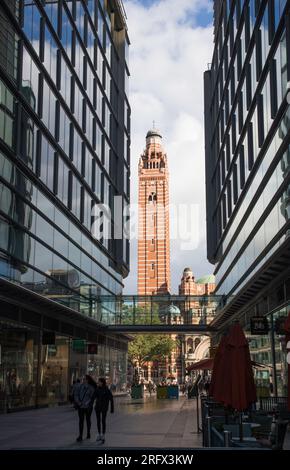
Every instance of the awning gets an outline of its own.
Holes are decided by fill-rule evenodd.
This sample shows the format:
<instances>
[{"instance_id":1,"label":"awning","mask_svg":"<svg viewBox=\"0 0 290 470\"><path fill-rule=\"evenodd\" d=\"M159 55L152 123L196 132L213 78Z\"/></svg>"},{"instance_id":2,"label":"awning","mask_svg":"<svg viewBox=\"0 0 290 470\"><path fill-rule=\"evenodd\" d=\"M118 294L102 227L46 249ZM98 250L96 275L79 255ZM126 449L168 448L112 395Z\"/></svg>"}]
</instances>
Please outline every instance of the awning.
<instances>
[{"instance_id":1,"label":"awning","mask_svg":"<svg viewBox=\"0 0 290 470\"><path fill-rule=\"evenodd\" d=\"M214 359L212 358L207 358L209 359L204 359L193 364L187 367L188 372L189 371L198 370L211 370L213 369L213 365Z\"/></svg>"},{"instance_id":2,"label":"awning","mask_svg":"<svg viewBox=\"0 0 290 470\"><path fill-rule=\"evenodd\" d=\"M212 370L213 368L214 359L212 358L207 358L209 359L204 359L197 362L187 367L187 371L189 372L195 370ZM267 368L272 366L262 364L254 361L251 361L252 366L256 368Z\"/></svg>"}]
</instances>

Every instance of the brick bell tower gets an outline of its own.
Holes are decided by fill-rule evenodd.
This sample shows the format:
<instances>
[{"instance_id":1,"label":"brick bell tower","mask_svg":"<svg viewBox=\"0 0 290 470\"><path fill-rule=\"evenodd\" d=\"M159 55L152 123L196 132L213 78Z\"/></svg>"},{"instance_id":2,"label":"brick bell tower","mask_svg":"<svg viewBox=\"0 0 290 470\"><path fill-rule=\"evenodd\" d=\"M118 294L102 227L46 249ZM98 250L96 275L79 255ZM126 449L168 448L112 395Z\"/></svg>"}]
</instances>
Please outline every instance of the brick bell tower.
<instances>
[{"instance_id":1,"label":"brick bell tower","mask_svg":"<svg viewBox=\"0 0 290 470\"><path fill-rule=\"evenodd\" d=\"M139 217L138 240L138 295L148 295L165 294L170 292L170 252L169 229L169 175L167 162L167 158L162 146L162 137L160 133L156 128L148 131L146 138L146 148L139 161Z\"/></svg>"}]
</instances>

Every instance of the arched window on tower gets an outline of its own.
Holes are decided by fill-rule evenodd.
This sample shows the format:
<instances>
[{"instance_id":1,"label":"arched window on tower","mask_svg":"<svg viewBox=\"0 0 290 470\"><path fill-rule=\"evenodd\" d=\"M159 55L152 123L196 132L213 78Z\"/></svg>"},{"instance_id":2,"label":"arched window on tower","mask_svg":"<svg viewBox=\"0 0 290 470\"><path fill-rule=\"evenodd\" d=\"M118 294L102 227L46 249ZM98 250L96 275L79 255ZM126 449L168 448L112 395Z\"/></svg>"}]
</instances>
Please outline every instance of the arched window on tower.
<instances>
[{"instance_id":1,"label":"arched window on tower","mask_svg":"<svg viewBox=\"0 0 290 470\"><path fill-rule=\"evenodd\" d=\"M155 263L151 263L149 272L149 276L151 279L155 277Z\"/></svg>"},{"instance_id":2,"label":"arched window on tower","mask_svg":"<svg viewBox=\"0 0 290 470\"><path fill-rule=\"evenodd\" d=\"M155 202L157 201L157 197L156 193L153 193L153 192L149 195L148 200L148 202Z\"/></svg>"}]
</instances>

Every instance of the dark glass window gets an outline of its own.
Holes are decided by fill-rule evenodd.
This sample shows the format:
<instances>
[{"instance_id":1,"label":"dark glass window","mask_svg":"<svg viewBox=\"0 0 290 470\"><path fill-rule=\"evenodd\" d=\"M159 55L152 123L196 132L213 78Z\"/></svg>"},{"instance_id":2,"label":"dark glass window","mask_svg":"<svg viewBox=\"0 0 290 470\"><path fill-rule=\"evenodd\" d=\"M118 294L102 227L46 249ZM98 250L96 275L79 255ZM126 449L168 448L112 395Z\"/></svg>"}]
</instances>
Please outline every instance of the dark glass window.
<instances>
[{"instance_id":1,"label":"dark glass window","mask_svg":"<svg viewBox=\"0 0 290 470\"><path fill-rule=\"evenodd\" d=\"M74 174L72 174L71 179L71 191L72 189L71 197L71 210L75 216L79 219L80 219L80 210L81 190L81 184Z\"/></svg>"},{"instance_id":2,"label":"dark glass window","mask_svg":"<svg viewBox=\"0 0 290 470\"><path fill-rule=\"evenodd\" d=\"M263 95L259 94L257 98L257 109L258 129L258 141L259 147L263 147L262 146L264 142L264 110L263 99Z\"/></svg>"},{"instance_id":3,"label":"dark glass window","mask_svg":"<svg viewBox=\"0 0 290 470\"><path fill-rule=\"evenodd\" d=\"M63 109L61 105L59 107L59 121L58 140L59 144L63 150L69 156L70 134L68 130L70 127L70 120L67 115Z\"/></svg>"},{"instance_id":4,"label":"dark glass window","mask_svg":"<svg viewBox=\"0 0 290 470\"><path fill-rule=\"evenodd\" d=\"M251 123L249 123L247 137L248 135L248 166L249 172L252 168L254 163L254 159L253 140L253 124Z\"/></svg>"},{"instance_id":5,"label":"dark glass window","mask_svg":"<svg viewBox=\"0 0 290 470\"><path fill-rule=\"evenodd\" d=\"M244 146L241 146L240 153L240 188L243 189L245 182L245 159L244 150Z\"/></svg>"},{"instance_id":6,"label":"dark glass window","mask_svg":"<svg viewBox=\"0 0 290 470\"><path fill-rule=\"evenodd\" d=\"M12 148L15 143L13 137L14 115L15 111L14 109L15 105L14 101L14 97L7 87L4 84L0 79L0 137L5 143L7 145Z\"/></svg>"},{"instance_id":7,"label":"dark glass window","mask_svg":"<svg viewBox=\"0 0 290 470\"><path fill-rule=\"evenodd\" d=\"M44 136L42 134L41 147L41 158L40 177L41 179L51 191L53 191L54 183L53 179L54 177L54 157L55 153L54 149Z\"/></svg>"},{"instance_id":8,"label":"dark glass window","mask_svg":"<svg viewBox=\"0 0 290 470\"><path fill-rule=\"evenodd\" d=\"M244 100L243 91L240 91L239 97L238 110L238 115L239 129L239 133L241 134L243 126L243 107L244 109L243 100Z\"/></svg>"},{"instance_id":9,"label":"dark glass window","mask_svg":"<svg viewBox=\"0 0 290 470\"><path fill-rule=\"evenodd\" d=\"M23 50L22 75L22 83L21 90L23 95L34 111L37 112L38 108L39 81L39 71L35 63L31 57L24 45Z\"/></svg>"},{"instance_id":10,"label":"dark glass window","mask_svg":"<svg viewBox=\"0 0 290 470\"><path fill-rule=\"evenodd\" d=\"M18 42L19 38L16 34L10 22L1 9L0 14L0 65L3 69L12 79L16 80L17 76L18 66Z\"/></svg>"},{"instance_id":11,"label":"dark glass window","mask_svg":"<svg viewBox=\"0 0 290 470\"><path fill-rule=\"evenodd\" d=\"M37 128L33 121L27 112L22 109L21 120L21 138L19 143L20 145L20 150L19 154L21 159L26 163L26 165L34 171L36 171L36 160L37 138Z\"/></svg>"},{"instance_id":12,"label":"dark glass window","mask_svg":"<svg viewBox=\"0 0 290 470\"><path fill-rule=\"evenodd\" d=\"M251 64L249 63L246 67L246 90L247 108L248 111L250 107L252 100L252 83L251 68Z\"/></svg>"},{"instance_id":13,"label":"dark glass window","mask_svg":"<svg viewBox=\"0 0 290 470\"><path fill-rule=\"evenodd\" d=\"M234 164L233 169L233 201L235 205L238 199L238 173L237 164Z\"/></svg>"},{"instance_id":14,"label":"dark glass window","mask_svg":"<svg viewBox=\"0 0 290 470\"><path fill-rule=\"evenodd\" d=\"M227 195L223 194L222 202L222 206L223 222L223 229L225 229L227 222L227 203L226 196Z\"/></svg>"},{"instance_id":15,"label":"dark glass window","mask_svg":"<svg viewBox=\"0 0 290 470\"><path fill-rule=\"evenodd\" d=\"M56 82L57 59L57 46L55 41L46 24L45 28L45 32L44 53L44 58L43 62L46 70L49 74L55 84Z\"/></svg>"},{"instance_id":16,"label":"dark glass window","mask_svg":"<svg viewBox=\"0 0 290 470\"><path fill-rule=\"evenodd\" d=\"M270 70L270 85L271 105L271 118L274 119L276 115L278 107L277 88L277 76L276 61L274 58L272 61L271 59Z\"/></svg>"},{"instance_id":17,"label":"dark glass window","mask_svg":"<svg viewBox=\"0 0 290 470\"><path fill-rule=\"evenodd\" d=\"M56 102L56 98L54 94L45 80L43 82L43 98L42 115L42 119L44 123L52 135L56 134L55 133L55 124Z\"/></svg>"},{"instance_id":18,"label":"dark glass window","mask_svg":"<svg viewBox=\"0 0 290 470\"><path fill-rule=\"evenodd\" d=\"M39 49L40 29L40 13L37 6L36 6L34 1L28 1L30 2L25 1L23 11L24 18L23 19L23 30L28 39L38 55L40 51Z\"/></svg>"},{"instance_id":19,"label":"dark glass window","mask_svg":"<svg viewBox=\"0 0 290 470\"><path fill-rule=\"evenodd\" d=\"M228 180L227 185L227 192L228 210L228 217L230 217L232 212L232 187L231 180Z\"/></svg>"},{"instance_id":20,"label":"dark glass window","mask_svg":"<svg viewBox=\"0 0 290 470\"><path fill-rule=\"evenodd\" d=\"M64 8L63 6L62 11L62 21L61 38L62 44L68 56L70 55L71 48L72 44L72 29L70 21L68 17Z\"/></svg>"},{"instance_id":21,"label":"dark glass window","mask_svg":"<svg viewBox=\"0 0 290 470\"><path fill-rule=\"evenodd\" d=\"M82 171L82 140L80 135L75 129L74 132L74 138L73 143L74 141L73 152L73 161L75 166L79 172L80 174Z\"/></svg>"}]
</instances>

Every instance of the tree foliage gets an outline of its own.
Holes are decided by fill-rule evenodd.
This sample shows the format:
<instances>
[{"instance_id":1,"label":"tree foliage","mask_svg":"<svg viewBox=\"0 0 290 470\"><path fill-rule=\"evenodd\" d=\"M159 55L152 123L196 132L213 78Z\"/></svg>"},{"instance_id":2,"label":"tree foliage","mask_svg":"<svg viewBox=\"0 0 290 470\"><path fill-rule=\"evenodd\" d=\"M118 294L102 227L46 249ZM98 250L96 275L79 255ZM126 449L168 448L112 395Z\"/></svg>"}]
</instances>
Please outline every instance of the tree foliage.
<instances>
[{"instance_id":1,"label":"tree foliage","mask_svg":"<svg viewBox=\"0 0 290 470\"><path fill-rule=\"evenodd\" d=\"M121 324L137 324L141 325L160 324L161 322L158 313L158 306L153 304L152 306L149 304L141 306L137 305L134 307L130 305L123 305L121 315Z\"/></svg>"},{"instance_id":2,"label":"tree foliage","mask_svg":"<svg viewBox=\"0 0 290 470\"><path fill-rule=\"evenodd\" d=\"M147 362L155 361L159 361L165 358L170 355L172 351L176 348L176 342L170 336L164 335L160 335L140 334L135 336L134 340L129 344L128 351L128 357L130 361L133 365L137 360L140 366L144 365Z\"/></svg>"}]
</instances>

